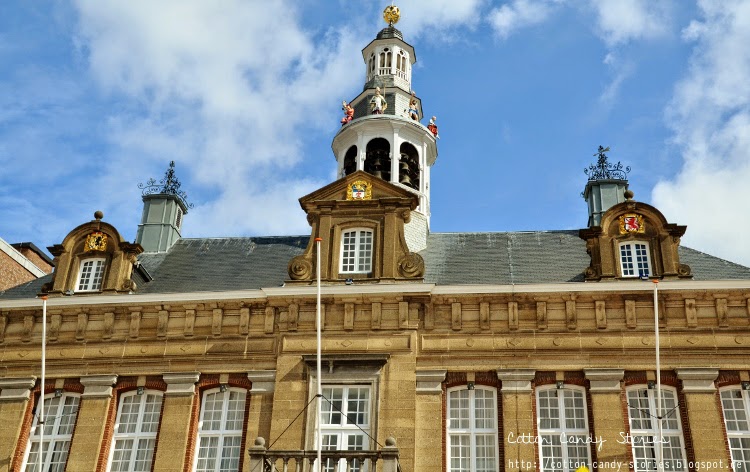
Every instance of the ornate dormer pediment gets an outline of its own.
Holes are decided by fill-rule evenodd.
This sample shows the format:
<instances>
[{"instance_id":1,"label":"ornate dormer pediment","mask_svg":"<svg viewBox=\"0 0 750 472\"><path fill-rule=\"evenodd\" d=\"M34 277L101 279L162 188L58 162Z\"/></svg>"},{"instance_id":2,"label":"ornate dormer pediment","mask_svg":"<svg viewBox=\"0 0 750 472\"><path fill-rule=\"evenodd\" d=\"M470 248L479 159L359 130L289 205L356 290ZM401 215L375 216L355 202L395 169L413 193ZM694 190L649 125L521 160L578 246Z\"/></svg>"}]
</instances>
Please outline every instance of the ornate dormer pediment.
<instances>
[{"instance_id":1,"label":"ornate dormer pediment","mask_svg":"<svg viewBox=\"0 0 750 472\"><path fill-rule=\"evenodd\" d=\"M580 230L578 235L586 241L587 251L592 259L590 265L585 271L585 280L654 278L667 279L692 277L689 265L680 263L678 251L680 240L687 227L669 223L661 212L653 206L632 200L632 192L627 192L625 197L631 197L626 201L612 206L602 216L600 225Z\"/></svg>"},{"instance_id":2,"label":"ornate dormer pediment","mask_svg":"<svg viewBox=\"0 0 750 472\"><path fill-rule=\"evenodd\" d=\"M131 279L132 271L137 255L144 251L139 244L125 241L114 226L102 221L103 214L97 210L94 220L80 225L70 232L61 243L47 248L54 257L55 266L52 281L41 290L49 295L96 293L127 293L136 289Z\"/></svg>"},{"instance_id":3,"label":"ornate dormer pediment","mask_svg":"<svg viewBox=\"0 0 750 472\"><path fill-rule=\"evenodd\" d=\"M311 283L316 279L315 238L321 238L321 280L330 283L352 280L375 282L414 280L421 281L424 274L424 262L419 254L409 252L404 235L404 225L410 221L411 213L418 205L418 198L407 190L362 171L357 171L300 199L300 203L312 228L311 237L305 252L290 261L288 268L291 283Z\"/></svg>"}]
</instances>

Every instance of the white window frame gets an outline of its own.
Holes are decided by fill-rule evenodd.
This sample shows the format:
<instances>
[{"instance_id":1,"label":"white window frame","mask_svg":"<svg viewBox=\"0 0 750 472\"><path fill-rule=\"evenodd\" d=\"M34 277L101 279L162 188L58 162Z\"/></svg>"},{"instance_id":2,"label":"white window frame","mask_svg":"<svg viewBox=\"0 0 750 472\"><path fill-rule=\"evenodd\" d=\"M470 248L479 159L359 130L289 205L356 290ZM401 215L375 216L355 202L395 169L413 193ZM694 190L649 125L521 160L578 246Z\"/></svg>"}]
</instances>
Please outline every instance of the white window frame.
<instances>
[{"instance_id":1,"label":"white window frame","mask_svg":"<svg viewBox=\"0 0 750 472\"><path fill-rule=\"evenodd\" d=\"M52 393L44 395L44 416L45 420L44 441L48 446L44 454L42 470L52 472L63 472L67 462L73 432L75 428L80 401L80 394L64 392L59 397ZM38 418L38 412L35 411L23 463L22 470L26 472L37 472L38 460L38 455L32 454L32 449L36 445L38 452L39 437ZM63 456L61 461L59 455Z\"/></svg>"},{"instance_id":2,"label":"white window frame","mask_svg":"<svg viewBox=\"0 0 750 472\"><path fill-rule=\"evenodd\" d=\"M736 472L746 472L750 466L750 393L739 385L727 387L719 389L723 417L727 439L732 461L732 469ZM727 408L727 401L732 401L733 408ZM735 397L739 393L739 398Z\"/></svg>"},{"instance_id":3,"label":"white window frame","mask_svg":"<svg viewBox=\"0 0 750 472\"><path fill-rule=\"evenodd\" d=\"M367 274L372 272L374 251L374 231L370 228L349 228L341 232L340 255L340 259L339 270L340 274ZM363 237L369 237L369 246L362 247L362 241ZM353 234L353 243L347 240ZM354 244L352 248L346 247L350 244Z\"/></svg>"},{"instance_id":4,"label":"white window frame","mask_svg":"<svg viewBox=\"0 0 750 472\"><path fill-rule=\"evenodd\" d=\"M222 467L222 462L230 461L229 469L234 470L239 468L244 449L242 437L246 427L246 419L245 414L247 398L247 390L234 387L227 387L222 391L223 387L205 390L202 394L200 417L196 445L196 449L193 470L199 472L218 472L228 467ZM210 396L212 400L217 399L221 402L221 410L210 410L218 414L219 427L215 428L208 424L212 420L206 417L206 403ZM213 464L201 462L207 457L201 455L213 449L218 453L212 458ZM230 401L237 403L237 408L230 410ZM211 445L211 440L215 440L215 445ZM226 426L231 422L234 427ZM232 448L225 452L225 447ZM232 394L237 395L231 400Z\"/></svg>"},{"instance_id":5,"label":"white window frame","mask_svg":"<svg viewBox=\"0 0 750 472\"><path fill-rule=\"evenodd\" d=\"M618 258L620 265L620 270L622 278L631 278L648 277L653 275L650 253L649 242L641 240L629 240L631 241L619 242L617 249ZM625 250L629 251L627 255L622 253ZM630 259L626 262L626 257ZM645 267L645 274L643 270Z\"/></svg>"},{"instance_id":6,"label":"white window frame","mask_svg":"<svg viewBox=\"0 0 750 472\"><path fill-rule=\"evenodd\" d=\"M140 395L135 391L124 392L120 396L116 420L108 462L107 471L147 472L151 471L157 442L157 437L160 426L163 392L156 390L144 390ZM124 414L135 416L134 421L127 417L123 419L123 410L127 404L130 410ZM130 445L126 446L130 441Z\"/></svg>"},{"instance_id":7,"label":"white window frame","mask_svg":"<svg viewBox=\"0 0 750 472\"><path fill-rule=\"evenodd\" d=\"M556 385L538 386L536 394L537 429L539 441L540 472L566 471L571 472L582 466L591 467L591 452L586 393L583 387L565 385L564 388L558 389ZM579 399L579 405L569 404ZM575 412L571 417L571 411Z\"/></svg>"},{"instance_id":8,"label":"white window frame","mask_svg":"<svg viewBox=\"0 0 750 472\"><path fill-rule=\"evenodd\" d=\"M104 275L106 268L106 258L86 258L80 262L75 292L94 292L102 290L104 279ZM84 272L88 264L91 264L91 272Z\"/></svg>"},{"instance_id":9,"label":"white window frame","mask_svg":"<svg viewBox=\"0 0 750 472\"><path fill-rule=\"evenodd\" d=\"M503 469L499 462L497 392L497 388L476 385L471 390L464 385L459 387L449 388L446 394L446 468L448 472L492 472ZM455 447L465 449L468 454L464 457L455 457L454 444L454 440L463 441ZM463 408L458 403L463 399L468 400L468 408ZM482 418L478 418L477 411L490 410ZM478 409L478 401L484 401L483 408ZM454 466L453 460L465 461ZM484 457L480 458L478 452L484 450ZM483 425L477 427L477 421L484 421ZM478 392L482 392L479 399Z\"/></svg>"},{"instance_id":10,"label":"white window frame","mask_svg":"<svg viewBox=\"0 0 750 472\"><path fill-rule=\"evenodd\" d=\"M658 438L658 429L656 405L657 392L655 388L648 388L647 385L640 384L626 388L626 397L630 430L630 440L635 472L643 472L656 470L653 460L661 461L659 444L656 442ZM676 388L661 386L662 406L661 411L662 419L662 429L665 469L675 472L687 471L687 457ZM648 453L650 457L640 457L639 450ZM633 414L634 410L639 412L636 419ZM634 391L638 398L631 398ZM640 394L646 391L646 399ZM676 452L680 454L679 458L673 456ZM679 443L675 448L674 440ZM651 462L646 465L645 461Z\"/></svg>"},{"instance_id":11,"label":"white window frame","mask_svg":"<svg viewBox=\"0 0 750 472\"><path fill-rule=\"evenodd\" d=\"M373 446L371 438L372 433L373 403L373 388L371 384L323 384L322 389L324 397L321 401L320 430L324 450L372 450ZM340 459L337 470L347 470L351 472L367 472L370 466L369 462L361 463L354 461L348 470L345 459ZM354 405L362 401L362 394L366 394L364 409L354 411L349 409ZM324 468L324 472L332 472L336 469L330 458ZM338 415L338 422L331 421ZM335 439L335 444L331 444L331 439ZM359 444L350 444L354 441ZM330 404L326 399L331 400ZM339 399L340 404L336 404Z\"/></svg>"}]
</instances>

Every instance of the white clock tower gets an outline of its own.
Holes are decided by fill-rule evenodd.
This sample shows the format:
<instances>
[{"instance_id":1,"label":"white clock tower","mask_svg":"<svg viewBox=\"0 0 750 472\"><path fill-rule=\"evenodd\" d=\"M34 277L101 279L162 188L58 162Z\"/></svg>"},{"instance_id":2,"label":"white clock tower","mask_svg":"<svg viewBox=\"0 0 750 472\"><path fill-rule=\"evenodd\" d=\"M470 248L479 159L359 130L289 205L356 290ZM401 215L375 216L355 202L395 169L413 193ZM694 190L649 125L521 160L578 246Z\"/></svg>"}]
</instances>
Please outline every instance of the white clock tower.
<instances>
[{"instance_id":1,"label":"white clock tower","mask_svg":"<svg viewBox=\"0 0 750 472\"><path fill-rule=\"evenodd\" d=\"M411 89L412 66L416 61L414 48L403 40L402 33L393 26L399 19L399 9L394 6L388 6L384 12L384 17L388 24L362 52L366 68L366 81L362 92L348 104L348 115L342 121L341 129L334 138L332 148L338 164L338 177L343 177L358 170L362 170L406 189L419 197L419 205L405 229L406 240L410 250L416 252L425 249L430 217L430 169L437 157L437 129L432 122L429 128L420 122L424 120L421 101Z\"/></svg>"}]
</instances>

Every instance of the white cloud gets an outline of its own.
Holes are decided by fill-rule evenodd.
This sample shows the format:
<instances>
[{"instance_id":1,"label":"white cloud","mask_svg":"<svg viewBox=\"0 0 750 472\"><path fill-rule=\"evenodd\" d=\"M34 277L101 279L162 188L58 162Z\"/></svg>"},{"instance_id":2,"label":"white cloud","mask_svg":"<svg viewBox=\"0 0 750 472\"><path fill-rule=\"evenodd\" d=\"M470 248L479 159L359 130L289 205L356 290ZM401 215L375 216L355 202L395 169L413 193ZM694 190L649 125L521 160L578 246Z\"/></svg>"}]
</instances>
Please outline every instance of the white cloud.
<instances>
[{"instance_id":1,"label":"white cloud","mask_svg":"<svg viewBox=\"0 0 750 472\"><path fill-rule=\"evenodd\" d=\"M107 156L112 173L100 185L134 186L133 176L117 173L117 168L135 160L163 170L170 159L177 160L180 177L192 176L192 195L202 195L185 228L212 228L231 234L299 231L306 219L277 217L298 211L299 190L324 184L305 177L296 177L287 172L305 156L303 136L329 129L337 120L338 108L329 104L338 103L360 83L363 73L351 73L352 64L361 64L359 49L367 40L348 29L346 35L328 31L303 30L295 2L280 1L262 3L230 0L220 2L146 1L114 2L79 0L79 48L90 64L90 71L103 91L122 106L111 111L107 123L111 146ZM277 199L279 187L291 196ZM279 223L272 227L267 220L274 219ZM218 224L224 215L228 224ZM335 166L332 158L324 164Z\"/></svg>"},{"instance_id":2,"label":"white cloud","mask_svg":"<svg viewBox=\"0 0 750 472\"><path fill-rule=\"evenodd\" d=\"M446 39L445 30L462 26L474 27L481 19L481 10L487 0L463 0L459 2L452 0L399 0L398 5L402 15L397 27L408 34L409 38L425 37L433 41Z\"/></svg>"},{"instance_id":3,"label":"white cloud","mask_svg":"<svg viewBox=\"0 0 750 472\"><path fill-rule=\"evenodd\" d=\"M503 5L491 11L488 16L488 21L497 35L501 38L505 39L518 30L527 27L536 25L542 23L548 19L553 11L556 4L563 3L558 0L514 0L511 2Z\"/></svg>"},{"instance_id":4,"label":"white cloud","mask_svg":"<svg viewBox=\"0 0 750 472\"><path fill-rule=\"evenodd\" d=\"M605 57L603 62L609 69L613 77L611 82L604 89L599 98L600 103L609 109L614 106L619 95L620 89L625 80L633 74L635 68L632 62L621 60L616 54L609 52Z\"/></svg>"},{"instance_id":5,"label":"white cloud","mask_svg":"<svg viewBox=\"0 0 750 472\"><path fill-rule=\"evenodd\" d=\"M648 0L591 0L591 6L595 9L597 16L597 28L599 36L610 46L626 43L631 40L656 38L668 33L671 20L667 3Z\"/></svg>"},{"instance_id":6,"label":"white cloud","mask_svg":"<svg viewBox=\"0 0 750 472\"><path fill-rule=\"evenodd\" d=\"M671 221L689 225L684 240L685 244L750 266L750 247L747 243L747 235L750 230L750 147L750 50L750 0L739 1L699 1L704 18L701 22L695 21L682 33L685 39L695 41L690 70L676 88L668 113L668 118L674 130L674 142L682 153L682 168L674 178L662 181L653 190L653 200Z\"/></svg>"}]
</instances>

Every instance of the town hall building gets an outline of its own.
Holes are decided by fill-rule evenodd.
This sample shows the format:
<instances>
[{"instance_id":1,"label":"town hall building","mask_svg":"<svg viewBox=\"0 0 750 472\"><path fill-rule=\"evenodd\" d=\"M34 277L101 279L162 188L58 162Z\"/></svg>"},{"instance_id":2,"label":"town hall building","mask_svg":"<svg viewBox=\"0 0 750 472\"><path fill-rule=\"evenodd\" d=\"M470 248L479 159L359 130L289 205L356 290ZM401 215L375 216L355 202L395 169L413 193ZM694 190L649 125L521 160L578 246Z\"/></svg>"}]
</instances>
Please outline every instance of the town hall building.
<instances>
[{"instance_id":1,"label":"town hall building","mask_svg":"<svg viewBox=\"0 0 750 472\"><path fill-rule=\"evenodd\" d=\"M0 293L0 471L314 471L316 434L322 439L325 471L404 472L574 471L580 466L603 471L746 471L750 460L750 269L680 245L687 229L629 191L626 167L612 162L602 146L581 182L589 219L579 229L524 232L440 233L430 231L430 171L438 156L438 128L410 87L416 52L396 27L398 8L386 8L387 26L362 50L365 69L363 92L344 104L344 119L331 144L339 178L300 199L311 233L298 236L182 238L191 207L180 187L173 162L162 180L143 184L143 211L135 242L126 241L99 210L50 248L55 271L24 280ZM318 272L320 276L322 395L320 411L316 406L316 328ZM40 424L40 398L44 403L44 422ZM47 373L41 383L42 352Z\"/></svg>"}]
</instances>

